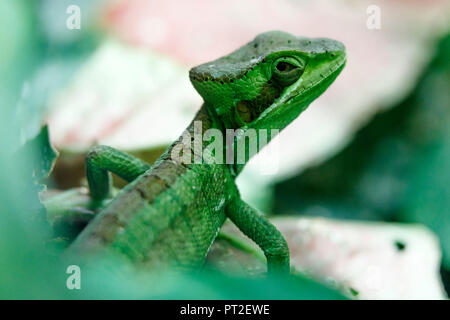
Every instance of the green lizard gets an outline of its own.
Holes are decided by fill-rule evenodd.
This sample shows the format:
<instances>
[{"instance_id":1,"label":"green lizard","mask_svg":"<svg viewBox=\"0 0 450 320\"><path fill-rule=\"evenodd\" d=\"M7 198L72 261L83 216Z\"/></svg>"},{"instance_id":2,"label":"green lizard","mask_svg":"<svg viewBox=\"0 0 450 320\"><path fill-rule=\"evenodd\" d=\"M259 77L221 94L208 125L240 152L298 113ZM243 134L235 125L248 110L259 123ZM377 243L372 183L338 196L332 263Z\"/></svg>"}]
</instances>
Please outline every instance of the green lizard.
<instances>
[{"instance_id":1,"label":"green lizard","mask_svg":"<svg viewBox=\"0 0 450 320\"><path fill-rule=\"evenodd\" d=\"M110 203L106 205L77 237L69 250L78 254L118 254L136 264L151 268L164 266L191 270L201 267L211 246L227 217L262 249L267 259L268 272L289 273L290 267L288 246L281 233L262 215L243 201L234 182L246 163L234 162L235 156L227 163L206 162L190 143L186 144L182 135L152 166L128 154L106 146L97 146L91 149L86 158L86 169L89 188L93 203L100 203L109 196L111 183L110 171L129 182ZM230 143L225 143L224 154L234 152L238 142L246 139L246 133L255 129L259 139L260 129L283 129L299 115L314 100L327 89L344 67L346 60L345 47L337 41L323 38L313 39L294 36L285 32L274 31L258 35L254 40L228 55L190 70L190 80L205 102L186 131L195 136L194 123L200 120L203 132L212 128L224 133L230 129L240 129ZM182 145L202 163L183 163L172 157L174 147ZM250 155L246 154L244 162L248 162Z\"/></svg>"}]
</instances>

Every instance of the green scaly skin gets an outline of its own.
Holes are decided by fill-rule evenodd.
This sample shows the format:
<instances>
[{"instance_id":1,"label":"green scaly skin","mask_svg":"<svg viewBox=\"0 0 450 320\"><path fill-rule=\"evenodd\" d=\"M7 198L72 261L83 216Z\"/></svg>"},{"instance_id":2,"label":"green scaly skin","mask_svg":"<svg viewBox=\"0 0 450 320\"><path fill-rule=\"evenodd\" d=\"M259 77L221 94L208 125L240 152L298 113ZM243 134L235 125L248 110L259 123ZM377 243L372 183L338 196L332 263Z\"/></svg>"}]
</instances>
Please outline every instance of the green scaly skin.
<instances>
[{"instance_id":1,"label":"green scaly skin","mask_svg":"<svg viewBox=\"0 0 450 320\"><path fill-rule=\"evenodd\" d=\"M263 216L241 200L234 181L245 164L185 164L172 160L171 154L174 147L183 142L181 137L151 166L129 155L106 146L94 147L86 158L87 174L93 205L97 205L110 194L110 171L130 182L89 224L76 239L69 249L73 253L85 255L117 254L124 257L133 263L148 268L171 268L189 270L198 269L202 267L209 249L227 217L262 249L267 259L268 272L290 273L288 245L280 232ZM314 100L327 89L344 67L346 58L344 45L334 40L297 37L287 33L275 31L261 34L252 41L227 56L191 69L190 78L194 87L204 99L204 104L187 130L194 137L194 121L201 121L203 132L212 128L220 130L225 134L226 129L243 129L234 137L234 146L228 145L223 152L235 147L249 129L283 129L296 118ZM190 151L196 156L194 148L189 145Z\"/></svg>"}]
</instances>

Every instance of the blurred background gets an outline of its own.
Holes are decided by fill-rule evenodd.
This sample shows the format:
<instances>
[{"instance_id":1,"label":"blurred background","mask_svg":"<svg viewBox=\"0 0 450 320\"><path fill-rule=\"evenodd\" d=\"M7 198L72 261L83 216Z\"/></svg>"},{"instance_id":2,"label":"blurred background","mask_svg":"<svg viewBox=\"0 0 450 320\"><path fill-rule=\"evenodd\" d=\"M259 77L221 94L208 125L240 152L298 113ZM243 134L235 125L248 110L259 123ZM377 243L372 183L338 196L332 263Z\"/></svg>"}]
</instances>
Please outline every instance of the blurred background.
<instances>
[{"instance_id":1,"label":"blurred background","mask_svg":"<svg viewBox=\"0 0 450 320\"><path fill-rule=\"evenodd\" d=\"M319 282L331 284L347 296L371 299L445 298L450 287L450 2L445 0L329 0L208 1L92 0L16 0L0 2L0 75L3 83L0 89L0 265L0 297L55 298L74 297L64 288L65 275L56 254L50 254L38 245L49 231L43 199L63 191L85 185L83 161L86 151L95 144L105 144L131 152L150 162L154 161L168 145L180 135L203 102L189 82L188 71L191 67L227 54L262 32L275 29L309 37L329 37L343 42L347 48L348 62L340 77L303 115L278 136L276 146L270 145L250 163L238 181L244 199L271 216L288 239L294 266ZM275 285L272 298L337 297L311 284L303 285L301 293L292 283ZM200 281L192 286L198 297L230 297L234 283L223 285L222 292ZM262 174L258 165L278 154L275 173ZM134 297L174 297L170 289L161 293L138 291L133 287ZM257 297L261 283L241 297ZM105 291L85 292L83 297L104 297ZM122 297L123 287L117 286L112 297ZM46 131L41 129L47 123L50 146ZM56 160L52 146L60 153ZM180 297L193 297L192 292Z\"/></svg>"}]
</instances>

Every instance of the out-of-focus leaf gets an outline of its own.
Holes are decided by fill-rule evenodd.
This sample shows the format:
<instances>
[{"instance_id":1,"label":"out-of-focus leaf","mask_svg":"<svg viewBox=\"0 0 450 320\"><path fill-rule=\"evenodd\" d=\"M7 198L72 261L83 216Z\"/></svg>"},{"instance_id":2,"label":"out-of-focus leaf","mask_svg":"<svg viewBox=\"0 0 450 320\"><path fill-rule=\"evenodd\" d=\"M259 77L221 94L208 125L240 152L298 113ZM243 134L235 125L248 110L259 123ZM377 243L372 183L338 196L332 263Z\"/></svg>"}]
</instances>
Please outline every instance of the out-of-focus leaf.
<instances>
[{"instance_id":1,"label":"out-of-focus leaf","mask_svg":"<svg viewBox=\"0 0 450 320\"><path fill-rule=\"evenodd\" d=\"M48 127L44 125L36 137L31 140L26 142L18 151L18 156L23 156L26 154L33 154L35 155L29 164L32 171L32 176L36 183L43 179L48 177L54 166L58 153L51 144L49 137Z\"/></svg>"},{"instance_id":2,"label":"out-of-focus leaf","mask_svg":"<svg viewBox=\"0 0 450 320\"><path fill-rule=\"evenodd\" d=\"M407 200L405 204L406 208L398 218L402 221L411 221L423 223L436 232L439 236L444 254L443 264L450 271L450 175L450 122L448 120L447 135L422 156L422 163L412 175L408 190L406 194Z\"/></svg>"},{"instance_id":3,"label":"out-of-focus leaf","mask_svg":"<svg viewBox=\"0 0 450 320\"><path fill-rule=\"evenodd\" d=\"M46 210L39 197L41 191L45 190L46 186L42 180L48 177L55 163L58 153L52 146L49 139L48 127L44 126L40 131L37 136L27 142L17 150L13 157L13 161L21 165L23 169L22 175L24 179L20 181L16 182L16 186L22 190L27 190L29 195L28 203L29 201L30 210L25 213L19 214L25 224L31 227L35 224L39 225L49 233Z\"/></svg>"},{"instance_id":4,"label":"out-of-focus leaf","mask_svg":"<svg viewBox=\"0 0 450 320\"><path fill-rule=\"evenodd\" d=\"M69 292L70 297L86 299L198 299L297 299L340 300L346 298L338 292L307 278L297 275L288 277L284 276L275 276L267 278L251 278L226 275L208 270L198 273L186 273L158 272L154 273L144 272L138 272L114 260L104 260L96 262L89 267L81 265L83 276L83 290Z\"/></svg>"},{"instance_id":5,"label":"out-of-focus leaf","mask_svg":"<svg viewBox=\"0 0 450 320\"><path fill-rule=\"evenodd\" d=\"M17 100L25 77L27 77L36 62L35 58L38 51L34 12L36 2L20 0L0 1L0 45L2 56L0 63L0 77L2 85L0 89L0 146L2 155L0 161L0 298L11 298L37 297L46 298L54 295L53 280L47 276L56 272L48 266L52 258L42 255L37 245L41 239L37 234L41 234L41 224L32 222L32 213L42 209L38 197L37 190L33 190L34 184L32 180L31 171L26 163L34 154L26 154L21 157L13 157L14 151L18 150L20 138L18 121L15 117ZM26 226L24 221L28 222Z\"/></svg>"}]
</instances>

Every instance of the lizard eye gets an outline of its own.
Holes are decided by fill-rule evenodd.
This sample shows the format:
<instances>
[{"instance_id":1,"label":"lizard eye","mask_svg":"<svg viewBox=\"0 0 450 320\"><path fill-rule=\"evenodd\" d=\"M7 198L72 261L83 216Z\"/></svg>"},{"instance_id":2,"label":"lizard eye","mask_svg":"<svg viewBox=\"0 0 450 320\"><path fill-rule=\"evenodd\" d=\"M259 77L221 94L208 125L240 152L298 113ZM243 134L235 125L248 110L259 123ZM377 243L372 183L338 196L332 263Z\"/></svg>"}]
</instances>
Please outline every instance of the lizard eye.
<instances>
[{"instance_id":1,"label":"lizard eye","mask_svg":"<svg viewBox=\"0 0 450 320\"><path fill-rule=\"evenodd\" d=\"M282 72L289 72L296 68L296 67L289 63L282 61L280 61L276 66L277 71Z\"/></svg>"},{"instance_id":2,"label":"lizard eye","mask_svg":"<svg viewBox=\"0 0 450 320\"><path fill-rule=\"evenodd\" d=\"M284 57L275 61L273 65L273 72L272 70L273 78L282 86L288 86L298 80L303 72L304 68L304 63L294 58L288 57Z\"/></svg>"}]
</instances>

